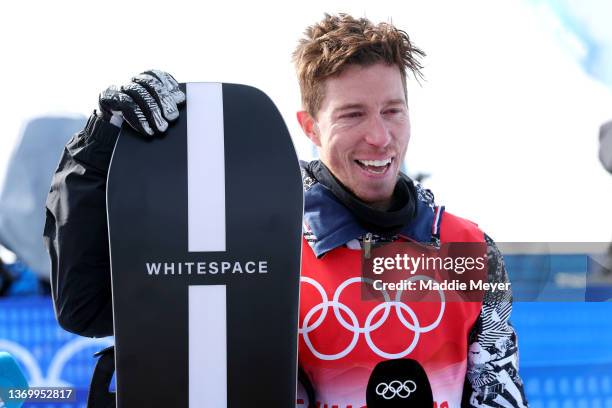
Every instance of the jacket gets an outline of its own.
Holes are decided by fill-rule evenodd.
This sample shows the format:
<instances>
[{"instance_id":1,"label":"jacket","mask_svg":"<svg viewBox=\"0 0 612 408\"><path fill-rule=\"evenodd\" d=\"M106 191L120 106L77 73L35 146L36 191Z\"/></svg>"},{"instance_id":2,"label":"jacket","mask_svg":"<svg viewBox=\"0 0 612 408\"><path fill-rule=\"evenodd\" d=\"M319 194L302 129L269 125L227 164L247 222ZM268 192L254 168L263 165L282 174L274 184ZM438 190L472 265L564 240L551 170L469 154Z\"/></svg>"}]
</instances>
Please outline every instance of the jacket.
<instances>
[{"instance_id":1,"label":"jacket","mask_svg":"<svg viewBox=\"0 0 612 408\"><path fill-rule=\"evenodd\" d=\"M428 330L406 323L393 326L392 318L381 319L380 326L376 316L370 316L376 304L361 301L358 290L351 295L350 285L360 280L360 254L365 240L381 241L408 240L434 249L447 242L486 242L487 262L487 283L508 283L502 256L491 238L478 229L475 224L446 212L443 206L436 205L432 192L413 182L416 199L415 216L391 239L369 233L323 183L318 182L306 163L302 163L302 173L305 192L304 237L308 245L303 247L299 351L300 364L313 383L317 401L321 406L356 407L365 406L365 390L368 376L376 363L386 359L413 358L423 364L432 386L436 407L471 407L502 406L527 407L522 381L518 373L518 349L514 330L509 322L512 298L510 290L486 291L480 302L412 303L403 304L404 319L421 319ZM333 305L348 316L344 322L333 321ZM317 335L326 323L333 334ZM326 313L323 320L317 313ZM306 398L300 399L305 406Z\"/></svg>"}]
</instances>

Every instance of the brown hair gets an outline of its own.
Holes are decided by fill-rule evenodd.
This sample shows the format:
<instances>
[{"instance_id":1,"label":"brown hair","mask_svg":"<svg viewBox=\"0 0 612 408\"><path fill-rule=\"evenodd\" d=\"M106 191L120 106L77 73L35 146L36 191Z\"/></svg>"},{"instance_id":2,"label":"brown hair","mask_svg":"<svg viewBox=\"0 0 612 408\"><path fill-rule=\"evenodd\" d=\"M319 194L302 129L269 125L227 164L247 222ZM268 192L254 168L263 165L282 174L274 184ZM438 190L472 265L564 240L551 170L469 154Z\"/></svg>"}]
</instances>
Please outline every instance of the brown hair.
<instances>
[{"instance_id":1,"label":"brown hair","mask_svg":"<svg viewBox=\"0 0 612 408\"><path fill-rule=\"evenodd\" d=\"M357 19L347 14L341 13L337 15L325 14L324 19L306 29L305 38L301 39L293 55L300 87L303 107L311 116L315 118L324 97L324 80L332 76L339 75L348 64L369 65L380 62L398 66L402 75L402 82L406 93L406 71L410 70L415 77L422 78L420 58L426 56L424 52L412 44L407 33L388 23L374 24L366 18Z\"/></svg>"}]
</instances>

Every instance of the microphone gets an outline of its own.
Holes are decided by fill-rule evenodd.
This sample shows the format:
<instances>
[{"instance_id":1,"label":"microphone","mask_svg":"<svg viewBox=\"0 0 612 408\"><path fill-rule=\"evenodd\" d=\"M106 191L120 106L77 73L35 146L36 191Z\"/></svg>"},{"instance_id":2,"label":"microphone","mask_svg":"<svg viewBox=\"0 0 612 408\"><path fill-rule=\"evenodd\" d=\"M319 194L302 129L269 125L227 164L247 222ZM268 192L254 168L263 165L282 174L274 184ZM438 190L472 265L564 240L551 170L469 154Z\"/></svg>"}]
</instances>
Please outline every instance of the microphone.
<instances>
[{"instance_id":1,"label":"microphone","mask_svg":"<svg viewBox=\"0 0 612 408\"><path fill-rule=\"evenodd\" d=\"M416 360L410 359L397 359L379 362L373 370L368 381L366 392L366 403L368 408L416 407L421 408L432 408L434 401L431 386L424 369Z\"/></svg>"},{"instance_id":2,"label":"microphone","mask_svg":"<svg viewBox=\"0 0 612 408\"><path fill-rule=\"evenodd\" d=\"M27 391L29 387L28 383L23 373L19 367L15 359L8 352L0 352L0 408L19 408L24 404L24 399L17 399L15 393L22 390Z\"/></svg>"}]
</instances>

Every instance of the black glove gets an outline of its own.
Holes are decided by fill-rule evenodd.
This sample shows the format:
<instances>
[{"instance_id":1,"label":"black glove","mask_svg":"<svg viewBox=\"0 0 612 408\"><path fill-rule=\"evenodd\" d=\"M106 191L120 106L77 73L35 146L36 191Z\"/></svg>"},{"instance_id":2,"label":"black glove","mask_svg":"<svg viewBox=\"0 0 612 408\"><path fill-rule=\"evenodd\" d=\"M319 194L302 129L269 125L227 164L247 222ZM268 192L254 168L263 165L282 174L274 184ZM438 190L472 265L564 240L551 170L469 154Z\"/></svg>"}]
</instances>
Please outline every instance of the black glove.
<instances>
[{"instance_id":1,"label":"black glove","mask_svg":"<svg viewBox=\"0 0 612 408\"><path fill-rule=\"evenodd\" d=\"M168 121L174 121L179 117L178 105L185 101L185 95L179 88L177 81L168 73L157 70L150 70L133 77L130 83L119 88L111 86L100 94L99 99L100 115L105 119L117 124L117 119L121 124L121 117L135 130L140 134L147 137L151 137L165 132L168 127Z\"/></svg>"}]
</instances>

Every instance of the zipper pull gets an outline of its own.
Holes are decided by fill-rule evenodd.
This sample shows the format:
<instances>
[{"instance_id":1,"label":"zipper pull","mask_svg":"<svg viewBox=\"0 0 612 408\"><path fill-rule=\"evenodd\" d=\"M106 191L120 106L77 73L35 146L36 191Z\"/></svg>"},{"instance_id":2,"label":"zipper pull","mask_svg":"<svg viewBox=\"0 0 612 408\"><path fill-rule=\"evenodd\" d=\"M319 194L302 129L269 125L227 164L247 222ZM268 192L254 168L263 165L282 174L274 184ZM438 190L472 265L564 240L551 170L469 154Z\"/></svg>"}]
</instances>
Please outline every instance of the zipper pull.
<instances>
[{"instance_id":1,"label":"zipper pull","mask_svg":"<svg viewBox=\"0 0 612 408\"><path fill-rule=\"evenodd\" d=\"M372 233L368 232L365 236L363 240L364 257L369 260L371 253L372 237Z\"/></svg>"}]
</instances>

